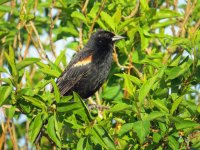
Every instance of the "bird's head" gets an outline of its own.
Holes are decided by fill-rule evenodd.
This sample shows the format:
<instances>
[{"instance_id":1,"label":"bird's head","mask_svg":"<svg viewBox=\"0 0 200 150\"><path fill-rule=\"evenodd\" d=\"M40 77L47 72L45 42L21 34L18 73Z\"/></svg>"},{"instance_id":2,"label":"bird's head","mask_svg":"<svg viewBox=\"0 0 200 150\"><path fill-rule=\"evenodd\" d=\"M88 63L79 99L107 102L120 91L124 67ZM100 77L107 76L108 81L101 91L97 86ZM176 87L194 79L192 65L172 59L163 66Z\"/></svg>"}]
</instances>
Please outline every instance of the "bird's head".
<instances>
[{"instance_id":1,"label":"bird's head","mask_svg":"<svg viewBox=\"0 0 200 150\"><path fill-rule=\"evenodd\" d=\"M123 39L124 37L117 35L116 35L113 33L108 31L102 30L97 30L96 32L92 34L89 40L87 45L94 47L98 47L97 46L101 48L105 48L112 47L115 41L117 41Z\"/></svg>"}]
</instances>

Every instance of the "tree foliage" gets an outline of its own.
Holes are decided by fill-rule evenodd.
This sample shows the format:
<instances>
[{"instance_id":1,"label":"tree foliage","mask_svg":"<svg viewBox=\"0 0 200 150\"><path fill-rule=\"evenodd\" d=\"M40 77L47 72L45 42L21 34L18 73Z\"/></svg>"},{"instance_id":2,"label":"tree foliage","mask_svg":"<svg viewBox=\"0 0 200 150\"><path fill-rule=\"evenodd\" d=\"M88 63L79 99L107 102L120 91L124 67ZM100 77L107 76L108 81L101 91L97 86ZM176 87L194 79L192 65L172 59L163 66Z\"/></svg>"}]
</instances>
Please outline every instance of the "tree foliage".
<instances>
[{"instance_id":1,"label":"tree foliage","mask_svg":"<svg viewBox=\"0 0 200 150\"><path fill-rule=\"evenodd\" d=\"M200 29L200 0L176 1L170 0L166 1L140 0L104 0L100 1L94 0L61 0L55 1L27 0L17 1L1 0L0 7L0 93L1 117L2 128L0 130L0 149L6 148L12 149L35 147L34 142L42 129L42 139L36 146L41 149L54 147L60 149L169 149L200 149L200 103L199 99L200 91ZM76 51L80 50L94 31L99 28L104 29L126 37L127 38L117 43L113 53L113 63L111 72L108 80L96 94L88 100L83 100L75 93L71 96L61 96L54 80L61 74L70 59L67 55L72 55L72 50ZM67 40L56 45L62 38ZM53 93L49 92L51 87L55 89ZM57 50L62 46L63 50Z\"/></svg>"}]
</instances>

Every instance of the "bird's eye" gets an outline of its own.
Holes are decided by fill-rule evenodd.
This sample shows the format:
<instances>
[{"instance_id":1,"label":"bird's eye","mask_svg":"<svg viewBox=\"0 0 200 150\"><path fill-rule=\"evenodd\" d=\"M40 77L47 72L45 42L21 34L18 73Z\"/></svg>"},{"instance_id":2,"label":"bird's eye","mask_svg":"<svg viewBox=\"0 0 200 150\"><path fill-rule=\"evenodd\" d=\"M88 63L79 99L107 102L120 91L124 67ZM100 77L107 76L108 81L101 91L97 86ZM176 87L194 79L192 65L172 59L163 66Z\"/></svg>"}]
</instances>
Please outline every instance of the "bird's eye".
<instances>
[{"instance_id":1,"label":"bird's eye","mask_svg":"<svg viewBox=\"0 0 200 150\"><path fill-rule=\"evenodd\" d=\"M110 35L108 34L105 35L106 38L110 38Z\"/></svg>"}]
</instances>

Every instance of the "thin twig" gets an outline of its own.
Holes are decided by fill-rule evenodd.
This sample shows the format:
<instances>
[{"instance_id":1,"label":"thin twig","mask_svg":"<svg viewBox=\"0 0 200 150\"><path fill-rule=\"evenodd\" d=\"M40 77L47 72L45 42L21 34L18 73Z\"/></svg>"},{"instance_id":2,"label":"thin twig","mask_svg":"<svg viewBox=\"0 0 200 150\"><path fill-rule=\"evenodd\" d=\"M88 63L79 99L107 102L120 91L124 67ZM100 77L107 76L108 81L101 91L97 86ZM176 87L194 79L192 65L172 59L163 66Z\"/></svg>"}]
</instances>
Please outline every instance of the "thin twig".
<instances>
[{"instance_id":1,"label":"thin twig","mask_svg":"<svg viewBox=\"0 0 200 150\"><path fill-rule=\"evenodd\" d=\"M6 132L7 134L8 125L10 121L9 117L6 122L6 124L4 128L3 129L2 127L3 131L0 138L0 149L2 149L3 145L3 143L7 143L6 142ZM5 145L7 144L4 144L4 149L5 147Z\"/></svg>"},{"instance_id":2,"label":"thin twig","mask_svg":"<svg viewBox=\"0 0 200 150\"><path fill-rule=\"evenodd\" d=\"M82 9L82 13L85 14L86 13L86 9L89 2L89 0L86 0L84 4Z\"/></svg>"},{"instance_id":3,"label":"thin twig","mask_svg":"<svg viewBox=\"0 0 200 150\"><path fill-rule=\"evenodd\" d=\"M83 22L80 23L79 32L79 45L77 50L79 51L79 50L83 48ZM82 8L82 12L85 17L86 13L87 6L89 2L89 0L86 0Z\"/></svg>"},{"instance_id":4,"label":"thin twig","mask_svg":"<svg viewBox=\"0 0 200 150\"><path fill-rule=\"evenodd\" d=\"M37 30L35 26L33 21L29 21L29 23L33 30L35 34L38 41L38 42L41 52L42 55L40 56L44 55L44 58L48 60L49 61L50 61L44 50L43 46L41 41ZM26 13L26 8L24 4L23 7L22 6L24 12ZM24 0L24 3L27 3L26 0ZM34 8L36 8L35 6ZM25 26L26 28L26 25Z\"/></svg>"},{"instance_id":5,"label":"thin twig","mask_svg":"<svg viewBox=\"0 0 200 150\"><path fill-rule=\"evenodd\" d=\"M101 105L101 102L100 97L98 92L99 91L95 92L96 101L98 105Z\"/></svg>"},{"instance_id":6,"label":"thin twig","mask_svg":"<svg viewBox=\"0 0 200 150\"><path fill-rule=\"evenodd\" d=\"M177 34L177 37L184 37L185 35L185 30L184 28L189 18L189 17L193 11L196 4L197 0L194 0L193 4L192 2L192 7L191 5L191 1L189 0L188 1L185 11L185 15L183 21L180 26L180 28ZM176 48L168 48L163 58L163 59L162 63L165 64L167 63L170 57L176 50Z\"/></svg>"},{"instance_id":7,"label":"thin twig","mask_svg":"<svg viewBox=\"0 0 200 150\"><path fill-rule=\"evenodd\" d=\"M111 108L108 106L99 105L95 104L89 104L88 107L89 109L93 109L96 108L100 110L102 110L106 109L107 110Z\"/></svg>"},{"instance_id":8,"label":"thin twig","mask_svg":"<svg viewBox=\"0 0 200 150\"><path fill-rule=\"evenodd\" d=\"M11 105L2 105L1 107L4 108L9 109L13 106ZM17 108L15 108L16 113L17 112L22 112Z\"/></svg>"},{"instance_id":9,"label":"thin twig","mask_svg":"<svg viewBox=\"0 0 200 150\"><path fill-rule=\"evenodd\" d=\"M29 50L31 39L33 30L31 27L29 34L28 32L28 36L25 50L24 54L24 58L26 58L26 57L29 52L28 50ZM37 8L38 0L35 0L34 7L34 13L33 14L35 15Z\"/></svg>"},{"instance_id":10,"label":"thin twig","mask_svg":"<svg viewBox=\"0 0 200 150\"><path fill-rule=\"evenodd\" d=\"M11 124L11 126L12 124L11 129L13 136L14 141L13 141L15 144L14 143L15 147L14 149L18 150L16 149L18 149L18 145L17 142L18 144L17 140L15 128L15 125L13 121Z\"/></svg>"},{"instance_id":11,"label":"thin twig","mask_svg":"<svg viewBox=\"0 0 200 150\"><path fill-rule=\"evenodd\" d=\"M193 33L197 32L195 31L198 30L200 26L200 18L197 23L195 25L192 31Z\"/></svg>"},{"instance_id":12,"label":"thin twig","mask_svg":"<svg viewBox=\"0 0 200 150\"><path fill-rule=\"evenodd\" d=\"M174 0L173 5L173 10L176 11L177 11L178 5L178 0ZM174 24L172 24L171 27L171 29L173 36L176 36L176 32ZM172 20L171 17L170 20Z\"/></svg>"},{"instance_id":13,"label":"thin twig","mask_svg":"<svg viewBox=\"0 0 200 150\"><path fill-rule=\"evenodd\" d=\"M33 29L31 27L30 34L28 32L28 38L27 39L26 46L24 54L24 57L25 59L28 54L30 52L28 51L30 46L31 38Z\"/></svg>"},{"instance_id":14,"label":"thin twig","mask_svg":"<svg viewBox=\"0 0 200 150\"><path fill-rule=\"evenodd\" d=\"M128 66L124 66L120 64L118 59L118 55L115 48L114 49L113 58L117 65L119 67L123 69L128 69L132 68L140 79L143 80L143 76L142 73L140 73L138 69L133 65L128 64L130 65Z\"/></svg>"},{"instance_id":15,"label":"thin twig","mask_svg":"<svg viewBox=\"0 0 200 150\"><path fill-rule=\"evenodd\" d=\"M131 13L127 16L122 16L123 19L128 19L134 17L138 10L140 2L140 0L138 0L136 3L136 5L133 9Z\"/></svg>"},{"instance_id":16,"label":"thin twig","mask_svg":"<svg viewBox=\"0 0 200 150\"><path fill-rule=\"evenodd\" d=\"M37 44L32 36L30 31L29 30L27 25L24 26L28 33L28 35L30 35L32 41L40 57L40 58L44 58L45 59L45 57L43 57L42 53L40 51L38 46L37 45ZM31 30L33 30L32 27Z\"/></svg>"},{"instance_id":17,"label":"thin twig","mask_svg":"<svg viewBox=\"0 0 200 150\"><path fill-rule=\"evenodd\" d=\"M197 2L197 0L193 0L195 1L192 3L192 7L190 3L192 2L190 0L188 0L187 5L185 12L184 20L183 21L178 32L178 36L183 37L184 37L185 33L185 31L184 27L185 27L187 20L188 22L189 17L193 11L195 6Z\"/></svg>"},{"instance_id":18,"label":"thin twig","mask_svg":"<svg viewBox=\"0 0 200 150\"><path fill-rule=\"evenodd\" d=\"M89 38L91 34L92 34L94 26L100 15L100 14L103 9L106 2L106 0L103 0L103 1L99 10L97 14L92 23L91 27L89 31Z\"/></svg>"},{"instance_id":19,"label":"thin twig","mask_svg":"<svg viewBox=\"0 0 200 150\"><path fill-rule=\"evenodd\" d=\"M38 33L34 24L31 20L30 23L30 24L33 29L34 32L37 38L38 42L39 45L42 53L45 57L46 58L48 59L48 57L45 52L42 44Z\"/></svg>"},{"instance_id":20,"label":"thin twig","mask_svg":"<svg viewBox=\"0 0 200 150\"><path fill-rule=\"evenodd\" d=\"M54 26L53 13L53 9L55 4L55 0L52 0L52 3L50 7L50 21L51 19L50 27L50 31L49 32L50 36L49 34L50 40L50 46L53 54L56 59L56 53L54 49L53 38L53 31L52 33Z\"/></svg>"},{"instance_id":21,"label":"thin twig","mask_svg":"<svg viewBox=\"0 0 200 150\"><path fill-rule=\"evenodd\" d=\"M79 30L79 42L78 51L83 48L83 31L82 26L83 28L83 23L81 22Z\"/></svg>"},{"instance_id":22,"label":"thin twig","mask_svg":"<svg viewBox=\"0 0 200 150\"><path fill-rule=\"evenodd\" d=\"M8 123L8 130L10 134L11 142L12 140L13 148L14 150L18 150L18 145L17 147L16 139L13 134L11 128L10 123Z\"/></svg>"},{"instance_id":23,"label":"thin twig","mask_svg":"<svg viewBox=\"0 0 200 150\"><path fill-rule=\"evenodd\" d=\"M89 97L88 99L88 103L91 104L96 105L96 102L91 98L93 97Z\"/></svg>"}]
</instances>

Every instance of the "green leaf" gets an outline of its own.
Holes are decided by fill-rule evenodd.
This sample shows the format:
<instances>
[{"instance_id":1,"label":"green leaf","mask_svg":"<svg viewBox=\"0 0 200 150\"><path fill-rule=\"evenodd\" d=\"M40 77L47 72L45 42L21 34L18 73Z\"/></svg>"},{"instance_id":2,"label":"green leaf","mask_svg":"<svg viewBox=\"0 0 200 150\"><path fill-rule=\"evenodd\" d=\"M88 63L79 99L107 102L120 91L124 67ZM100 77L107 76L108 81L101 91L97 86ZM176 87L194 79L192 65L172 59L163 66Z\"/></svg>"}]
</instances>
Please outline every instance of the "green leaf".
<instances>
[{"instance_id":1,"label":"green leaf","mask_svg":"<svg viewBox=\"0 0 200 150\"><path fill-rule=\"evenodd\" d=\"M179 130L181 129L192 128L200 126L199 125L199 123L189 120L183 120L185 119L178 117L180 118L176 117L177 118L173 117L172 119L175 123L175 127Z\"/></svg>"},{"instance_id":2,"label":"green leaf","mask_svg":"<svg viewBox=\"0 0 200 150\"><path fill-rule=\"evenodd\" d=\"M74 102L61 102L57 104L57 111L59 112L63 112L67 113L68 112L72 112L76 110L80 110L79 109L83 110L83 108L81 104L82 103Z\"/></svg>"},{"instance_id":3,"label":"green leaf","mask_svg":"<svg viewBox=\"0 0 200 150\"><path fill-rule=\"evenodd\" d=\"M133 95L134 93L134 88L135 88L132 82L133 81L135 83L139 84L140 80L137 80L137 78L130 75L123 73L125 74L114 74L117 76L124 78L124 90L127 90L130 95Z\"/></svg>"},{"instance_id":4,"label":"green leaf","mask_svg":"<svg viewBox=\"0 0 200 150\"><path fill-rule=\"evenodd\" d=\"M159 111L154 111L152 112L148 115L143 118L143 120L146 120L150 121L164 116L169 115L167 113Z\"/></svg>"},{"instance_id":5,"label":"green leaf","mask_svg":"<svg viewBox=\"0 0 200 150\"><path fill-rule=\"evenodd\" d=\"M100 15L102 20L113 30L115 30L115 26L116 27L113 19L110 15L103 11L102 11Z\"/></svg>"},{"instance_id":6,"label":"green leaf","mask_svg":"<svg viewBox=\"0 0 200 150\"><path fill-rule=\"evenodd\" d=\"M78 116L74 113L71 115L69 116L71 117L67 117L64 121L69 124L71 129L76 129L77 130L86 128L85 127L85 125L81 122L79 122L79 119L78 121L76 117Z\"/></svg>"},{"instance_id":7,"label":"green leaf","mask_svg":"<svg viewBox=\"0 0 200 150\"><path fill-rule=\"evenodd\" d=\"M168 20L164 22L157 22L153 24L152 23L151 29L161 28L169 26L173 24L176 24L177 22L177 20Z\"/></svg>"},{"instance_id":8,"label":"green leaf","mask_svg":"<svg viewBox=\"0 0 200 150\"><path fill-rule=\"evenodd\" d=\"M41 68L43 69L38 69L41 71L46 74L51 76L52 77L56 77L56 78L60 76L60 73L58 71L50 69L51 68Z\"/></svg>"},{"instance_id":9,"label":"green leaf","mask_svg":"<svg viewBox=\"0 0 200 150\"><path fill-rule=\"evenodd\" d=\"M61 143L59 138L56 133L57 132L56 129L55 124L56 118L53 116L51 116L48 120L47 128L47 132L49 136L56 144L60 149L61 147Z\"/></svg>"},{"instance_id":10,"label":"green leaf","mask_svg":"<svg viewBox=\"0 0 200 150\"><path fill-rule=\"evenodd\" d=\"M48 84L52 81L50 80L44 80L40 82L39 82L34 86L36 87L34 87L36 92L34 93L37 93Z\"/></svg>"},{"instance_id":11,"label":"green leaf","mask_svg":"<svg viewBox=\"0 0 200 150\"><path fill-rule=\"evenodd\" d=\"M93 118L85 103L82 99L77 93L73 92L74 100L74 101L82 104L83 111L82 109L80 113L80 110L76 112L77 114L78 115L79 115L86 119L85 121L92 121L93 119Z\"/></svg>"},{"instance_id":12,"label":"green leaf","mask_svg":"<svg viewBox=\"0 0 200 150\"><path fill-rule=\"evenodd\" d=\"M71 95L67 96L63 96L60 101L61 102L67 102L73 98L73 96Z\"/></svg>"},{"instance_id":13,"label":"green leaf","mask_svg":"<svg viewBox=\"0 0 200 150\"><path fill-rule=\"evenodd\" d=\"M123 94L121 90L120 86L110 86L112 87L107 86L104 90L103 88L103 92L102 95L103 99L118 100L120 100L123 96Z\"/></svg>"},{"instance_id":14,"label":"green leaf","mask_svg":"<svg viewBox=\"0 0 200 150\"><path fill-rule=\"evenodd\" d=\"M99 2L95 2L92 8L88 14L86 15L92 18L95 18L98 12L100 4Z\"/></svg>"},{"instance_id":15,"label":"green leaf","mask_svg":"<svg viewBox=\"0 0 200 150\"><path fill-rule=\"evenodd\" d=\"M183 74L181 73L183 72L181 67L179 66L175 66L177 67L174 67L171 69L166 70L166 75L167 73L168 77L167 79L170 80L175 78Z\"/></svg>"},{"instance_id":16,"label":"green leaf","mask_svg":"<svg viewBox=\"0 0 200 150\"><path fill-rule=\"evenodd\" d=\"M6 83L6 84L13 85L14 84L11 78L0 78L0 81L2 81Z\"/></svg>"},{"instance_id":17,"label":"green leaf","mask_svg":"<svg viewBox=\"0 0 200 150\"><path fill-rule=\"evenodd\" d=\"M34 93L32 88L22 88L24 89L19 89L17 93L17 98L20 98L24 95L29 96L33 97L31 96L34 96Z\"/></svg>"},{"instance_id":18,"label":"green leaf","mask_svg":"<svg viewBox=\"0 0 200 150\"><path fill-rule=\"evenodd\" d=\"M170 113L172 116L174 112L178 107L183 100L184 96L183 94L182 96L178 97L174 102L172 105L172 107L170 111Z\"/></svg>"},{"instance_id":19,"label":"green leaf","mask_svg":"<svg viewBox=\"0 0 200 150\"><path fill-rule=\"evenodd\" d=\"M167 113L169 113L169 111L167 107L161 102L163 101L157 100L153 100L154 105L155 105L159 110L164 111Z\"/></svg>"},{"instance_id":20,"label":"green leaf","mask_svg":"<svg viewBox=\"0 0 200 150\"><path fill-rule=\"evenodd\" d=\"M11 0L1 0L0 2L0 6L1 5L10 1Z\"/></svg>"},{"instance_id":21,"label":"green leaf","mask_svg":"<svg viewBox=\"0 0 200 150\"><path fill-rule=\"evenodd\" d=\"M149 92L151 88L155 82L157 78L157 76L155 76L151 78L145 82L142 86L139 91L139 97L138 98L141 104L143 103L144 99L147 95Z\"/></svg>"},{"instance_id":22,"label":"green leaf","mask_svg":"<svg viewBox=\"0 0 200 150\"><path fill-rule=\"evenodd\" d=\"M132 108L131 107L131 106L125 103L119 103L115 105L108 110L110 112L120 112L118 111L122 112L120 111L125 111Z\"/></svg>"},{"instance_id":23,"label":"green leaf","mask_svg":"<svg viewBox=\"0 0 200 150\"><path fill-rule=\"evenodd\" d=\"M153 140L156 144L157 143L161 140L162 137L159 133L155 132L153 134Z\"/></svg>"},{"instance_id":24,"label":"green leaf","mask_svg":"<svg viewBox=\"0 0 200 150\"><path fill-rule=\"evenodd\" d=\"M77 11L74 11L71 15L71 17L80 19L81 20L86 24L87 24L87 21L84 15L81 13Z\"/></svg>"},{"instance_id":25,"label":"green leaf","mask_svg":"<svg viewBox=\"0 0 200 150\"><path fill-rule=\"evenodd\" d=\"M5 100L9 97L12 91L12 87L10 86L1 86L0 89L0 107L2 105Z\"/></svg>"},{"instance_id":26,"label":"green leaf","mask_svg":"<svg viewBox=\"0 0 200 150\"><path fill-rule=\"evenodd\" d=\"M156 81L162 77L164 73L165 67L164 67L160 69L155 76L152 77L143 84L139 91L139 95L138 97L140 104L143 104L145 98Z\"/></svg>"},{"instance_id":27,"label":"green leaf","mask_svg":"<svg viewBox=\"0 0 200 150\"><path fill-rule=\"evenodd\" d=\"M16 106L12 106L8 109L6 109L6 116L9 118L13 118L13 117L15 113Z\"/></svg>"},{"instance_id":28,"label":"green leaf","mask_svg":"<svg viewBox=\"0 0 200 150\"><path fill-rule=\"evenodd\" d=\"M56 59L54 63L55 65L59 66L60 63L62 59L62 57L63 59L66 53L66 50L64 50L62 51L61 52L57 58Z\"/></svg>"},{"instance_id":29,"label":"green leaf","mask_svg":"<svg viewBox=\"0 0 200 150\"><path fill-rule=\"evenodd\" d=\"M11 72L13 77L15 77L15 83L18 79L18 73L16 68L15 59L14 51L12 47L10 45L9 50L9 56L5 51L4 55L6 58L11 68L11 71L13 72Z\"/></svg>"},{"instance_id":30,"label":"green leaf","mask_svg":"<svg viewBox=\"0 0 200 150\"><path fill-rule=\"evenodd\" d=\"M99 144L103 147L107 149L113 150L115 149L115 145L113 140L106 130L101 126L97 125L91 130L91 134L94 138L91 139L94 140L95 137L95 142L98 141Z\"/></svg>"},{"instance_id":31,"label":"green leaf","mask_svg":"<svg viewBox=\"0 0 200 150\"><path fill-rule=\"evenodd\" d=\"M119 31L124 30L125 26L126 27L135 21L134 18L131 18L126 20L122 22L120 22L119 26L118 24L118 29Z\"/></svg>"},{"instance_id":32,"label":"green leaf","mask_svg":"<svg viewBox=\"0 0 200 150\"><path fill-rule=\"evenodd\" d=\"M124 74L115 74L116 76L124 78L124 79L127 78L133 82L135 84L139 86L141 85L141 80L134 76L128 74L122 73Z\"/></svg>"},{"instance_id":33,"label":"green leaf","mask_svg":"<svg viewBox=\"0 0 200 150\"><path fill-rule=\"evenodd\" d=\"M35 118L33 120L30 125L29 132L30 139L31 143L35 143L34 142L36 139L42 127L43 123L43 114L41 113L39 114L37 114Z\"/></svg>"},{"instance_id":34,"label":"green leaf","mask_svg":"<svg viewBox=\"0 0 200 150\"><path fill-rule=\"evenodd\" d=\"M77 144L77 148L75 149L80 150L84 150L85 149L85 145L86 139L87 138L83 137L81 138L80 138Z\"/></svg>"},{"instance_id":35,"label":"green leaf","mask_svg":"<svg viewBox=\"0 0 200 150\"><path fill-rule=\"evenodd\" d=\"M59 27L58 29L54 29L54 31L56 34L60 32L61 33L65 33L73 35L71 36L76 36L76 38L79 34L77 30L71 27Z\"/></svg>"},{"instance_id":36,"label":"green leaf","mask_svg":"<svg viewBox=\"0 0 200 150\"><path fill-rule=\"evenodd\" d=\"M53 86L55 97L55 99L57 103L60 102L60 92L58 88L58 87L53 79L51 79L51 82Z\"/></svg>"},{"instance_id":37,"label":"green leaf","mask_svg":"<svg viewBox=\"0 0 200 150\"><path fill-rule=\"evenodd\" d=\"M139 31L141 42L141 50L145 50L148 46L149 42L148 44L148 39L144 36L144 32L142 28L137 28L138 33Z\"/></svg>"},{"instance_id":38,"label":"green leaf","mask_svg":"<svg viewBox=\"0 0 200 150\"><path fill-rule=\"evenodd\" d=\"M152 18L155 20L159 19L163 19L177 17L181 17L181 14L176 11L171 10L167 9L160 9L160 10L156 12L156 15Z\"/></svg>"},{"instance_id":39,"label":"green leaf","mask_svg":"<svg viewBox=\"0 0 200 150\"><path fill-rule=\"evenodd\" d=\"M121 8L119 7L116 11L112 17L113 20L115 24L115 26L118 26L119 22L120 24L121 18Z\"/></svg>"},{"instance_id":40,"label":"green leaf","mask_svg":"<svg viewBox=\"0 0 200 150\"><path fill-rule=\"evenodd\" d=\"M138 137L141 144L145 141L146 136L149 134L150 130L150 122L148 121L138 121L134 123L133 129L136 133Z\"/></svg>"},{"instance_id":41,"label":"green leaf","mask_svg":"<svg viewBox=\"0 0 200 150\"><path fill-rule=\"evenodd\" d=\"M169 136L168 139L169 145L173 150L177 149L175 150L179 149L179 144L177 140L172 136Z\"/></svg>"},{"instance_id":42,"label":"green leaf","mask_svg":"<svg viewBox=\"0 0 200 150\"><path fill-rule=\"evenodd\" d=\"M41 101L33 97L29 96L21 96L27 101L28 101L33 105L37 107L43 109L41 110L46 110L46 105Z\"/></svg>"},{"instance_id":43,"label":"green leaf","mask_svg":"<svg viewBox=\"0 0 200 150\"><path fill-rule=\"evenodd\" d=\"M150 130L150 122L148 121L138 121L134 123L127 123L123 125L119 133L120 136L131 130L134 130L132 131L136 132L137 135L141 144L143 143L147 135L149 134Z\"/></svg>"},{"instance_id":44,"label":"green leaf","mask_svg":"<svg viewBox=\"0 0 200 150\"><path fill-rule=\"evenodd\" d=\"M27 58L19 62L16 66L16 67L18 71L28 66L40 61L40 59L38 58Z\"/></svg>"},{"instance_id":45,"label":"green leaf","mask_svg":"<svg viewBox=\"0 0 200 150\"><path fill-rule=\"evenodd\" d=\"M7 73L7 70L5 68L1 67L0 68L0 72L4 72Z\"/></svg>"},{"instance_id":46,"label":"green leaf","mask_svg":"<svg viewBox=\"0 0 200 150\"><path fill-rule=\"evenodd\" d=\"M133 129L134 123L127 123L125 124L124 124L121 128L119 132L119 136L121 136L127 132Z\"/></svg>"}]
</instances>

